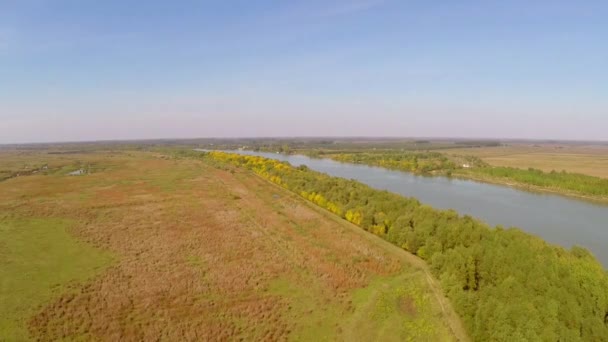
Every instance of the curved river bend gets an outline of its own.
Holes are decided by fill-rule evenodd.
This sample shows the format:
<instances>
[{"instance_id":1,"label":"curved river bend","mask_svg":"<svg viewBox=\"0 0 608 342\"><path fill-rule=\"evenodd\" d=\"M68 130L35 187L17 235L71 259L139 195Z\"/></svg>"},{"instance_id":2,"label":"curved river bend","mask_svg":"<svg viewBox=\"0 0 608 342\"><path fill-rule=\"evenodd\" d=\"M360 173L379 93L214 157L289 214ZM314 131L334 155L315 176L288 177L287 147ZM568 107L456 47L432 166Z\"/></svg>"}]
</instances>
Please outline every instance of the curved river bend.
<instances>
[{"instance_id":1,"label":"curved river bend","mask_svg":"<svg viewBox=\"0 0 608 342\"><path fill-rule=\"evenodd\" d=\"M444 177L427 177L396 171L356 164L342 163L327 159L315 159L300 155L292 155L247 151L224 151L226 152L260 156L288 162L294 166L305 165L313 170L339 177L356 180L378 189L386 190L406 196L417 198L423 203L442 209L453 209L462 214L467 214L480 219L491 225L513 226L542 237L547 241L567 247L574 245L580 245L590 250L604 266L608 265L608 206L569 198L557 195L528 192L512 188L466 180L453 179Z\"/></svg>"}]
</instances>

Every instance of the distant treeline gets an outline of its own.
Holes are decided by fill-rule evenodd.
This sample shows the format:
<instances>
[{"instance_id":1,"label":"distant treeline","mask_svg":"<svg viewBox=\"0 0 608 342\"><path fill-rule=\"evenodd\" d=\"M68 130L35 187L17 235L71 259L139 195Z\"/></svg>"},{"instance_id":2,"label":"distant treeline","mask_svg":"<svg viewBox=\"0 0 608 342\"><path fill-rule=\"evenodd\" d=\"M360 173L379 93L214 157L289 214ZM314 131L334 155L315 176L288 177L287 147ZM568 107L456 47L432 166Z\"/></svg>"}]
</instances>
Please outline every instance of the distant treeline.
<instances>
[{"instance_id":1,"label":"distant treeline","mask_svg":"<svg viewBox=\"0 0 608 342\"><path fill-rule=\"evenodd\" d=\"M483 168L470 169L471 173L490 177L496 179L498 178L523 184L531 185L543 188L561 190L578 194L602 197L608 197L608 179L599 178L597 177L574 173L569 173L564 171L558 172L554 171L550 172L544 172L541 170L531 168L527 169L520 169L508 167L487 167Z\"/></svg>"},{"instance_id":2,"label":"distant treeline","mask_svg":"<svg viewBox=\"0 0 608 342\"><path fill-rule=\"evenodd\" d=\"M419 203L416 199L407 198L385 191L376 190L355 181L332 177L303 167L295 168L286 163L255 156L244 156L219 152L211 152L197 156L224 166L232 165L248 169L359 226L424 259L431 267L474 340L513 341L531 340L564 341L608 341L608 275L604 269L587 250L575 247L570 250L551 245L539 238L515 229L492 228L470 216L459 216L455 211L441 211ZM184 151L181 155L196 156L194 152Z\"/></svg>"},{"instance_id":3,"label":"distant treeline","mask_svg":"<svg viewBox=\"0 0 608 342\"><path fill-rule=\"evenodd\" d=\"M504 145L499 141L483 140L462 140L460 141L455 141L455 144L460 145L467 145L464 147L496 147Z\"/></svg>"},{"instance_id":4,"label":"distant treeline","mask_svg":"<svg viewBox=\"0 0 608 342\"><path fill-rule=\"evenodd\" d=\"M214 139L200 140L199 148L219 150L230 150L240 148L256 151L290 153L321 155L335 153L378 151L424 151L450 149L456 148L497 146L501 143L494 141L472 141L437 139L438 140L395 138L257 138L253 139Z\"/></svg>"},{"instance_id":5,"label":"distant treeline","mask_svg":"<svg viewBox=\"0 0 608 342\"><path fill-rule=\"evenodd\" d=\"M451 176L455 170L462 169L465 164L467 168L478 167L488 167L488 164L484 162L479 158L474 156L459 156L449 155L434 151L419 152L413 151L394 151L387 151L361 152L343 151L318 155L320 154L306 153L312 157L318 157L329 158L337 161L351 163L382 167L395 170L420 174L438 175Z\"/></svg>"},{"instance_id":6,"label":"distant treeline","mask_svg":"<svg viewBox=\"0 0 608 342\"><path fill-rule=\"evenodd\" d=\"M398 170L417 173L428 173L434 171L444 171L456 169L456 164L444 155L437 152L415 152L405 151L403 152L367 153L341 153L324 155L326 157L337 161L378 166Z\"/></svg>"}]
</instances>

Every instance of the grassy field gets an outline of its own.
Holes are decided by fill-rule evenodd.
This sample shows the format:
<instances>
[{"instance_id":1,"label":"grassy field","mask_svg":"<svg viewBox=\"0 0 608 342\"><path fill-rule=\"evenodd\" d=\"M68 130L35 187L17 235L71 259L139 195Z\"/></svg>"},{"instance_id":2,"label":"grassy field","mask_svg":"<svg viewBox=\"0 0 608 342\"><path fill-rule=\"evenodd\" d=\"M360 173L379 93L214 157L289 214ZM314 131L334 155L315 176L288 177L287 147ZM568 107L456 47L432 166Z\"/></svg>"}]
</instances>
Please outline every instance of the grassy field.
<instances>
[{"instance_id":1,"label":"grassy field","mask_svg":"<svg viewBox=\"0 0 608 342\"><path fill-rule=\"evenodd\" d=\"M568 172L579 173L604 178L608 178L608 147L604 146L555 145L543 145L539 146L538 145L515 145L495 147L448 149L441 152L454 155L471 155L479 157L484 161L494 166L501 166L527 169L528 168L534 168L549 172L553 170L560 171L564 170Z\"/></svg>"},{"instance_id":2,"label":"grassy field","mask_svg":"<svg viewBox=\"0 0 608 342\"><path fill-rule=\"evenodd\" d=\"M10 151L0 153L0 165L9 165L12 176L0 183L0 340L224 340L241 338L247 340L428 340L467 340L462 325L421 260L374 236L245 171L221 170L195 160L174 160L157 154L136 152L69 154L25 153ZM90 173L80 176L67 176L67 172L84 167ZM49 167L36 173L19 171L45 166Z\"/></svg>"},{"instance_id":3,"label":"grassy field","mask_svg":"<svg viewBox=\"0 0 608 342\"><path fill-rule=\"evenodd\" d=\"M111 260L108 255L76 241L66 230L70 225L69 221L51 218L13 218L5 216L1 218L0 225L0 275L0 340L24 340L29 336L26 327L26 320L37 306L59 295L59 285L86 280L107 266Z\"/></svg>"}]
</instances>

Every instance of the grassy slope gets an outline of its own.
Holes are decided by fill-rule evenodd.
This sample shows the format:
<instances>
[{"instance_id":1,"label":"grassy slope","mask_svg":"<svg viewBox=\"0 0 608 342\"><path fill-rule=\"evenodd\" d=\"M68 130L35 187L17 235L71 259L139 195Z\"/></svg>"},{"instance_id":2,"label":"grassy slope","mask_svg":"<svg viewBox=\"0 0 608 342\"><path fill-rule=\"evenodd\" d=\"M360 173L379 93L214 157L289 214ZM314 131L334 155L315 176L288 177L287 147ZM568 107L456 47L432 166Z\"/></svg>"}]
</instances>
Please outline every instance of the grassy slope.
<instances>
[{"instance_id":1,"label":"grassy slope","mask_svg":"<svg viewBox=\"0 0 608 342\"><path fill-rule=\"evenodd\" d=\"M246 172L228 173L196 161L160 159L150 154L120 153L65 156L31 155L37 162L60 163L62 169L85 163L95 165L98 172L82 177L66 177L64 172L14 178L0 183L0 212L11 213L0 218L0 327L0 339L26 339L28 321L37 338L60 339L88 338L123 339L233 337L256 339L287 337L292 340L404 340L467 340L462 326L422 262L415 257L302 200L288 192ZM74 235L108 251L115 256L116 265L92 279L110 260L108 254L76 240Z\"/></svg>"},{"instance_id":2,"label":"grassy slope","mask_svg":"<svg viewBox=\"0 0 608 342\"><path fill-rule=\"evenodd\" d=\"M70 222L65 220L46 218L5 218L0 218L0 340L25 340L28 336L26 321L39 306L49 301L60 292L66 289L62 285L88 279L103 269L111 261L108 255L78 241L67 232Z\"/></svg>"}]
</instances>

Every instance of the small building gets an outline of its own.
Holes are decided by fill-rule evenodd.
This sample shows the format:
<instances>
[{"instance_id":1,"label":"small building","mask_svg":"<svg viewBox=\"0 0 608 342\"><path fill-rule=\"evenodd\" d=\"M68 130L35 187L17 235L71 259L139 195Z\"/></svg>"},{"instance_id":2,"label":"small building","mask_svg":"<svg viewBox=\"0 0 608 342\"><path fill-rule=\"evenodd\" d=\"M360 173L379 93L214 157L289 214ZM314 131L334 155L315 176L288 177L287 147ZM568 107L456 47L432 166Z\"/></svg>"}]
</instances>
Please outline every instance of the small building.
<instances>
[{"instance_id":1,"label":"small building","mask_svg":"<svg viewBox=\"0 0 608 342\"><path fill-rule=\"evenodd\" d=\"M84 169L78 169L80 170L76 170L68 173L68 175L74 176L81 175L85 174L86 173Z\"/></svg>"},{"instance_id":2,"label":"small building","mask_svg":"<svg viewBox=\"0 0 608 342\"><path fill-rule=\"evenodd\" d=\"M462 167L465 168L469 168L472 166L470 164L466 163L462 164Z\"/></svg>"}]
</instances>

